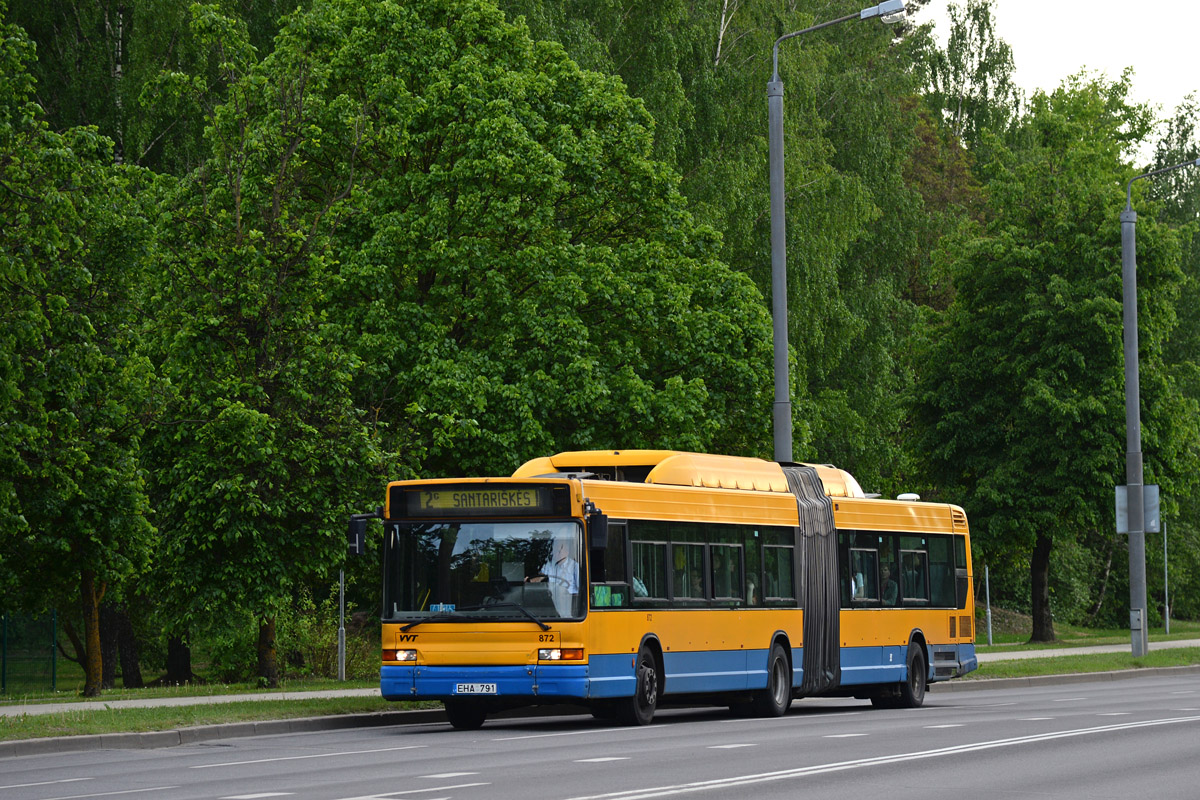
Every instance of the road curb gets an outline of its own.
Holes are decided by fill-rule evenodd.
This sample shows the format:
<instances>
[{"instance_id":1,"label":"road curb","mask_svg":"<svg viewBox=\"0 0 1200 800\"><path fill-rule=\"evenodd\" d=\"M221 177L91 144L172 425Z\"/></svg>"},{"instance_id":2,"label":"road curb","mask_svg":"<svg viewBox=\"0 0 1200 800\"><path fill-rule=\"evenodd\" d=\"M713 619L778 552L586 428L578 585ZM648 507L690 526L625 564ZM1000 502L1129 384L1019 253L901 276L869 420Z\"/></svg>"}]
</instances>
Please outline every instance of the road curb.
<instances>
[{"instance_id":1,"label":"road curb","mask_svg":"<svg viewBox=\"0 0 1200 800\"><path fill-rule=\"evenodd\" d=\"M110 749L152 749L199 743L212 740L393 725L406 725L446 721L444 711L440 709L396 711L217 724L161 731L115 733L0 741L0 758Z\"/></svg>"},{"instance_id":2,"label":"road curb","mask_svg":"<svg viewBox=\"0 0 1200 800\"><path fill-rule=\"evenodd\" d=\"M1200 674L1200 665L1134 669L1087 673L1075 673L1014 678L969 679L929 684L929 690L938 693L1059 685L1069 683L1114 681L1156 676L1174 676L1192 674Z\"/></svg>"}]
</instances>

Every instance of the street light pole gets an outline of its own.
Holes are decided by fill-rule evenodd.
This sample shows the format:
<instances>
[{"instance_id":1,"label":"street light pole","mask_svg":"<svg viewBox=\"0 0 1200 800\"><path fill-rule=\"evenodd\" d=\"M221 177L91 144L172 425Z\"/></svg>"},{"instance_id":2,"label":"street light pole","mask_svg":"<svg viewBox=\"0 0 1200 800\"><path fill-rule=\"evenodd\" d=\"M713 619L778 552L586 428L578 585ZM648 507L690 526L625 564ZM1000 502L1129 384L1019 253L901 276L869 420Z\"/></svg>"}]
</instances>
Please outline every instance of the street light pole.
<instances>
[{"instance_id":1,"label":"street light pole","mask_svg":"<svg viewBox=\"0 0 1200 800\"><path fill-rule=\"evenodd\" d=\"M778 73L778 48L784 40L854 19L878 18L889 25L905 18L904 0L887 0L879 4L848 15L781 36L774 43L772 54L773 73L767 88L769 112L769 152L771 227L771 254L774 380L775 388L773 412L774 457L777 462L792 462L792 416L788 356L787 288L783 129L783 84Z\"/></svg>"},{"instance_id":2,"label":"street light pole","mask_svg":"<svg viewBox=\"0 0 1200 800\"><path fill-rule=\"evenodd\" d=\"M1123 321L1124 331L1125 391L1127 436L1126 473L1128 549L1130 580L1130 624L1132 657L1143 657L1148 651L1147 624L1147 597L1145 563L1145 532L1143 490L1143 462L1141 445L1136 266L1136 214L1131 205L1132 182L1193 165L1200 166L1200 159L1134 176L1127 184L1127 205L1120 215L1122 239Z\"/></svg>"}]
</instances>

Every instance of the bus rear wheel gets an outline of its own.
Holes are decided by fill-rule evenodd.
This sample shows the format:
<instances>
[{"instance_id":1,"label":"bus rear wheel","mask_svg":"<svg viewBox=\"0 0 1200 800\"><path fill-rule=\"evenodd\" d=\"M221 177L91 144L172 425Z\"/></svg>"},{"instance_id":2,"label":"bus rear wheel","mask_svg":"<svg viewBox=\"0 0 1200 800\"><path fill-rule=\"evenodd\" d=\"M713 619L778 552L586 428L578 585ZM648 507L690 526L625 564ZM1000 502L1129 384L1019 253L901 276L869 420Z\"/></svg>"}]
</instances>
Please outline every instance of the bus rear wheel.
<instances>
[{"instance_id":1,"label":"bus rear wheel","mask_svg":"<svg viewBox=\"0 0 1200 800\"><path fill-rule=\"evenodd\" d=\"M657 705L659 693L659 681L656 660L650 649L644 646L640 650L635 662L635 691L633 697L620 699L616 706L616 717L625 725L647 725L652 721Z\"/></svg>"},{"instance_id":2,"label":"bus rear wheel","mask_svg":"<svg viewBox=\"0 0 1200 800\"><path fill-rule=\"evenodd\" d=\"M752 703L754 713L761 717L778 717L783 715L790 706L792 698L791 687L791 671L787 657L782 646L776 642L771 648L768 659L766 688L755 693Z\"/></svg>"},{"instance_id":3,"label":"bus rear wheel","mask_svg":"<svg viewBox=\"0 0 1200 800\"><path fill-rule=\"evenodd\" d=\"M454 729L465 730L476 730L480 728L486 719L486 710L479 702L446 700L444 706L448 720Z\"/></svg>"},{"instance_id":4,"label":"bus rear wheel","mask_svg":"<svg viewBox=\"0 0 1200 800\"><path fill-rule=\"evenodd\" d=\"M921 645L914 643L910 643L907 662L907 680L900 685L899 702L899 707L906 708L919 708L923 703L927 685L927 675L925 658Z\"/></svg>"}]
</instances>

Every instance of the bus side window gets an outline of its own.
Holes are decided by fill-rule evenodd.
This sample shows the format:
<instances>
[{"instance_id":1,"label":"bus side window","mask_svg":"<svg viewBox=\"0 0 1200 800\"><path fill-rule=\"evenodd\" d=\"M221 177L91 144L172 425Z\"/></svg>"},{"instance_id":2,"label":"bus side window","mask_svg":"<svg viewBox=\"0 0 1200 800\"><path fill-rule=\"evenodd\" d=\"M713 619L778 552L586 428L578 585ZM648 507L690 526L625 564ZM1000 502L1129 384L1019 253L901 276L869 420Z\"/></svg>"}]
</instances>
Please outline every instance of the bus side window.
<instances>
[{"instance_id":1,"label":"bus side window","mask_svg":"<svg viewBox=\"0 0 1200 800\"><path fill-rule=\"evenodd\" d=\"M633 541L632 546L631 584L632 583L633 600L648 599L663 599L667 598L666 573L666 553L667 547L665 543Z\"/></svg>"},{"instance_id":2,"label":"bus side window","mask_svg":"<svg viewBox=\"0 0 1200 800\"><path fill-rule=\"evenodd\" d=\"M955 589L955 569L952 548L952 537L934 535L929 537L929 564L931 584L931 604L936 607L947 608L954 608L957 604Z\"/></svg>"},{"instance_id":3,"label":"bus side window","mask_svg":"<svg viewBox=\"0 0 1200 800\"><path fill-rule=\"evenodd\" d=\"M927 553L917 551L901 550L901 593L906 603L928 604L929 599L927 575Z\"/></svg>"},{"instance_id":4,"label":"bus side window","mask_svg":"<svg viewBox=\"0 0 1200 800\"><path fill-rule=\"evenodd\" d=\"M771 545L764 547L764 560L766 584L764 594L767 599L780 600L794 600L796 595L794 584L794 547Z\"/></svg>"}]
</instances>

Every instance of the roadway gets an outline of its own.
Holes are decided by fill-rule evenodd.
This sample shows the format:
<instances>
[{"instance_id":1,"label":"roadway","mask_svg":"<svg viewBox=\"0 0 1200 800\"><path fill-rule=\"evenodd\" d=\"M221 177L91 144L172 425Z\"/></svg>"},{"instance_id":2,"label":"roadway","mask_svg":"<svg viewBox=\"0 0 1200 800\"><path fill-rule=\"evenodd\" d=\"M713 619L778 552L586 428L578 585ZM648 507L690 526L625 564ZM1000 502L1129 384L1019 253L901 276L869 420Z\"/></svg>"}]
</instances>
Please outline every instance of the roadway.
<instances>
[{"instance_id":1,"label":"roadway","mask_svg":"<svg viewBox=\"0 0 1200 800\"><path fill-rule=\"evenodd\" d=\"M166 800L411 800L526 800L530 797L583 800L637 800L650 797L859 798L926 800L931 795L1002 797L1008 800L1152 797L1193 800L1200 792L1200 680L1194 674L1146 675L1113 682L1077 681L1059 685L930 693L922 710L876 710L856 700L804 700L779 720L740 719L714 709L663 710L648 728L622 728L599 723L586 716L531 717L489 721L479 732L457 732L440 723L227 739L156 750L109 750L12 757L0 761L0 796L7 800L68 800L151 797Z\"/></svg>"}]
</instances>

